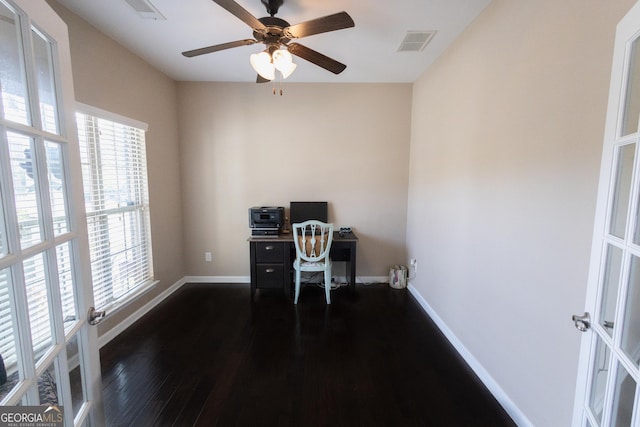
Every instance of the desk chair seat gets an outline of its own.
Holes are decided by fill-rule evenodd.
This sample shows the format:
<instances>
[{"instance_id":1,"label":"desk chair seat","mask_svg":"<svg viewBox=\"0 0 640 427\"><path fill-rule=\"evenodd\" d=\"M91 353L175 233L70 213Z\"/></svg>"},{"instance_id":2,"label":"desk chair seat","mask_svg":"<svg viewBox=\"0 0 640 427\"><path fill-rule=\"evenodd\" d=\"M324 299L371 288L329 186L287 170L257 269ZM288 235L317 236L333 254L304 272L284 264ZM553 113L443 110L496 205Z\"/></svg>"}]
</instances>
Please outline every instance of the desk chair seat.
<instances>
[{"instance_id":1,"label":"desk chair seat","mask_svg":"<svg viewBox=\"0 0 640 427\"><path fill-rule=\"evenodd\" d=\"M301 223L297 223L292 225L294 236L294 241L296 252L296 258L293 265L295 272L295 289L294 304L298 304L301 282L301 272L324 272L324 280L326 303L330 305L330 297L332 270L332 265L329 254L333 237L333 224L329 224L315 220L310 220Z\"/></svg>"}]
</instances>

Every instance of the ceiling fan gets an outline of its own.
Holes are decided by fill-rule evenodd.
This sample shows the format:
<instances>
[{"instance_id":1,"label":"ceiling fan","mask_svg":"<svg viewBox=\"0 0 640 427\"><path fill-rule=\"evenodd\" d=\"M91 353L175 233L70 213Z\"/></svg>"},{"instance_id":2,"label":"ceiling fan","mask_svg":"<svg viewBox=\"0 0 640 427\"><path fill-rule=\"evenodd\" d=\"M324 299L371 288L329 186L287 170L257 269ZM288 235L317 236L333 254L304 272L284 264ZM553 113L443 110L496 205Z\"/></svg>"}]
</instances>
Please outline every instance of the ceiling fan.
<instances>
[{"instance_id":1,"label":"ceiling fan","mask_svg":"<svg viewBox=\"0 0 640 427\"><path fill-rule=\"evenodd\" d=\"M295 65L291 61L291 54L306 60L335 74L340 74L347 66L306 46L291 41L308 36L353 27L355 24L351 17L344 11L292 25L286 21L274 16L285 0L261 0L270 16L258 18L254 16L233 0L212 0L251 27L253 31L253 39L244 39L182 52L185 57L192 57L237 47L259 43L267 45L265 51L258 54L251 55L251 64L258 73L257 82L261 83L273 80L274 67L279 70L285 78L295 69ZM265 66L270 69L263 73L261 66Z\"/></svg>"}]
</instances>

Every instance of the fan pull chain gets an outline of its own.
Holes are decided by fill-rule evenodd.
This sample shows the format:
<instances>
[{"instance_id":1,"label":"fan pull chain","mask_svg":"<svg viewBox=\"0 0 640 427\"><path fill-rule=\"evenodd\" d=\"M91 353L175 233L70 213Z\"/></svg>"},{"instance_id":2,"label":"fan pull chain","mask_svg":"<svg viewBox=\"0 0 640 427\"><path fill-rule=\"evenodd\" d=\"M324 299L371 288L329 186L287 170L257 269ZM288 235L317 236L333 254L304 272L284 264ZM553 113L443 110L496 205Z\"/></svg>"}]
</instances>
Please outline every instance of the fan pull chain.
<instances>
[{"instance_id":1,"label":"fan pull chain","mask_svg":"<svg viewBox=\"0 0 640 427\"><path fill-rule=\"evenodd\" d=\"M277 93L275 83L272 90L274 97L276 94ZM282 87L280 87L279 92L280 96L283 96L283 91Z\"/></svg>"}]
</instances>

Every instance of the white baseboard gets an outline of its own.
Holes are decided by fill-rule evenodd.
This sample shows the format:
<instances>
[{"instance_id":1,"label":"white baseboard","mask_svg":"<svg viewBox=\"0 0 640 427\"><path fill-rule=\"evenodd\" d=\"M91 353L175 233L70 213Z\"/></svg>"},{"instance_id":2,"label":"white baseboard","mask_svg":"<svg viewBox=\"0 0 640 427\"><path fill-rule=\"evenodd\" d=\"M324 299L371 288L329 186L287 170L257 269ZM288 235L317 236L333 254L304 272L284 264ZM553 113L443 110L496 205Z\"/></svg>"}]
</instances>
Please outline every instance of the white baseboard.
<instances>
[{"instance_id":1,"label":"white baseboard","mask_svg":"<svg viewBox=\"0 0 640 427\"><path fill-rule=\"evenodd\" d=\"M409 291L454 347L509 415L518 426L523 427L533 427L533 423L528 419L509 397L505 392L473 355L455 335L442 319L422 296L412 284L408 284Z\"/></svg>"},{"instance_id":2,"label":"white baseboard","mask_svg":"<svg viewBox=\"0 0 640 427\"><path fill-rule=\"evenodd\" d=\"M388 276L356 276L356 284L367 284L384 283L388 283L389 279ZM336 283L348 283L349 279L345 276L333 276L332 280Z\"/></svg>"},{"instance_id":3,"label":"white baseboard","mask_svg":"<svg viewBox=\"0 0 640 427\"><path fill-rule=\"evenodd\" d=\"M185 276L183 279L185 283L250 283L250 276ZM380 283L388 283L388 276L357 276L356 282L361 284ZM333 279L335 283L347 283L348 279L344 276L334 276Z\"/></svg>"},{"instance_id":4,"label":"white baseboard","mask_svg":"<svg viewBox=\"0 0 640 427\"><path fill-rule=\"evenodd\" d=\"M250 276L185 276L183 279L185 283L250 283Z\"/></svg>"},{"instance_id":5,"label":"white baseboard","mask_svg":"<svg viewBox=\"0 0 640 427\"><path fill-rule=\"evenodd\" d=\"M388 283L389 281L389 277L387 276L357 276L356 279L356 283L367 284L384 283Z\"/></svg>"}]
</instances>

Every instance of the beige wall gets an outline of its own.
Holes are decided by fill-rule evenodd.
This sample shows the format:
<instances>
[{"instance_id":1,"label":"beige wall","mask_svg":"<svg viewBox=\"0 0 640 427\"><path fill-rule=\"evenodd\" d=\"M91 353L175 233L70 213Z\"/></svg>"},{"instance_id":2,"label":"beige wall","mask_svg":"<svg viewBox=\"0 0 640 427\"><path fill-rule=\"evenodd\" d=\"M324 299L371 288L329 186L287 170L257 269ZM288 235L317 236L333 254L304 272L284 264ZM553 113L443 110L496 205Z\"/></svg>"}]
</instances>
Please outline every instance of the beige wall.
<instances>
[{"instance_id":1,"label":"beige wall","mask_svg":"<svg viewBox=\"0 0 640 427\"><path fill-rule=\"evenodd\" d=\"M495 0L446 54L414 84L407 239L409 257L417 258L420 266L413 285L534 426L568 426L571 420L580 336L569 319L584 308L592 231L615 27L634 1L566 0L515 1Z\"/></svg>"},{"instance_id":2,"label":"beige wall","mask_svg":"<svg viewBox=\"0 0 640 427\"><path fill-rule=\"evenodd\" d=\"M148 123L147 147L154 267L159 286L136 303L102 323L101 333L109 329L183 276L221 276L233 279L249 277L247 208L256 205L287 205L292 200L328 200L330 219L338 226L351 226L360 238L358 256L358 277L386 277L390 265L403 262L406 258L405 243L411 96L411 84L357 85L283 84L284 96L274 96L270 85L213 83L176 83L54 1L48 1L69 26L76 99L80 102ZM204 251L213 252L213 263L204 262ZM344 275L344 266L337 263L335 275Z\"/></svg>"},{"instance_id":3,"label":"beige wall","mask_svg":"<svg viewBox=\"0 0 640 427\"><path fill-rule=\"evenodd\" d=\"M329 219L337 226L351 226L359 237L357 276L386 276L390 265L405 261L406 208L408 180L411 84L283 84L284 96L273 95L271 84L185 83L178 84L184 230L184 250L187 274L199 276L249 277L248 208L254 206L287 206L291 200L325 200L329 202ZM204 251L213 252L213 262L204 262ZM344 275L344 266L339 266L334 275Z\"/></svg>"},{"instance_id":4,"label":"beige wall","mask_svg":"<svg viewBox=\"0 0 640 427\"><path fill-rule=\"evenodd\" d=\"M50 4L68 25L71 51L75 93L77 101L147 123L149 127L146 138L154 269L156 279L160 281L157 287L135 303L118 313L107 318L100 326L100 332L104 332L137 309L144 303L152 298L184 276L182 250L182 207L180 189L178 132L176 101L176 83L171 79L99 32L55 1L49 0Z\"/></svg>"}]
</instances>

